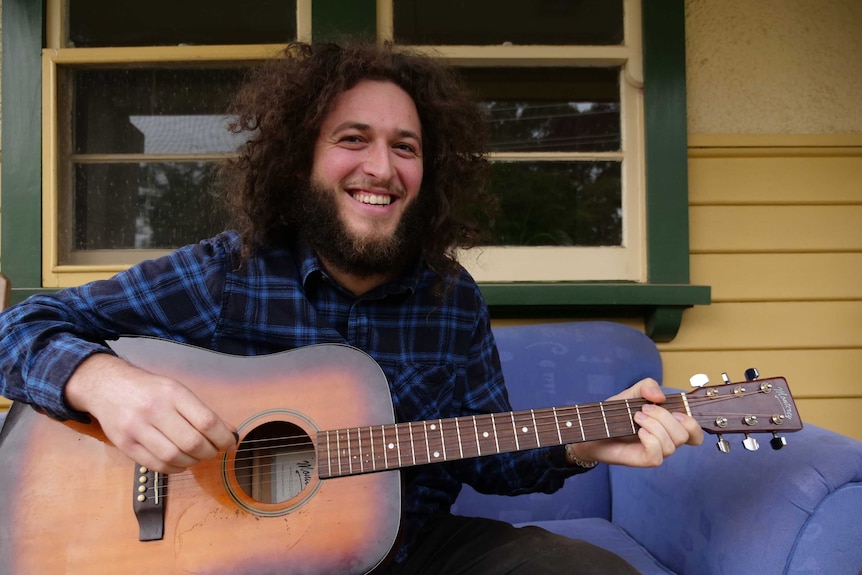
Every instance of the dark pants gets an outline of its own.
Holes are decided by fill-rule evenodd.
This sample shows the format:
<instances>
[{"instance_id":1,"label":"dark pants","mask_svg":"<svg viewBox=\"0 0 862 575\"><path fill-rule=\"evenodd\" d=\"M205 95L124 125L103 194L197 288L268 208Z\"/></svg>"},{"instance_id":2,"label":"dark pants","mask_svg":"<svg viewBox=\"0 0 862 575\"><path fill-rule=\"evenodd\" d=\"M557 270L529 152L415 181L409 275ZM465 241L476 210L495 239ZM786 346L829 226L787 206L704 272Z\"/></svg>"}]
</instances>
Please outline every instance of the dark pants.
<instances>
[{"instance_id":1,"label":"dark pants","mask_svg":"<svg viewBox=\"0 0 862 575\"><path fill-rule=\"evenodd\" d=\"M378 569L373 575L553 575L629 575L638 573L626 561L611 553L586 542L557 535L537 527L516 528L506 523L487 519L442 515L431 520L420 535L416 548L405 563Z\"/></svg>"}]
</instances>

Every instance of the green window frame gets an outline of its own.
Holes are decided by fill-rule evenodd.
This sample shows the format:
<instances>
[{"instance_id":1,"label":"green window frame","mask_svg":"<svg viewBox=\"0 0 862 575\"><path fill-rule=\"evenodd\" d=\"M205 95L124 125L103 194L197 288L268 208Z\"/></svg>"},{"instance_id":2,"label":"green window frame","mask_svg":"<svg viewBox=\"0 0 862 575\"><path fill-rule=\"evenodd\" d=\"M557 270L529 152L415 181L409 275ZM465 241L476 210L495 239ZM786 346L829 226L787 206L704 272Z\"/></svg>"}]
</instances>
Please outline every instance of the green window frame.
<instances>
[{"instance_id":1,"label":"green window frame","mask_svg":"<svg viewBox=\"0 0 862 575\"><path fill-rule=\"evenodd\" d=\"M710 287L690 285L689 272L686 111L685 104L685 33L683 0L642 0L646 185L645 211L647 275L646 282L555 282L481 283L481 287L496 318L518 317L529 318L643 317L647 333L657 341L669 341L677 334L685 308L710 303ZM42 193L41 88L44 6L41 0L4 0L2 14L3 53L2 80L2 165L0 235L0 269L13 280L13 303L46 289L42 287ZM354 0L352 14L346 15L336 0L315 0L312 16L313 38L318 39L348 31L373 37L376 25L374 0Z\"/></svg>"}]
</instances>

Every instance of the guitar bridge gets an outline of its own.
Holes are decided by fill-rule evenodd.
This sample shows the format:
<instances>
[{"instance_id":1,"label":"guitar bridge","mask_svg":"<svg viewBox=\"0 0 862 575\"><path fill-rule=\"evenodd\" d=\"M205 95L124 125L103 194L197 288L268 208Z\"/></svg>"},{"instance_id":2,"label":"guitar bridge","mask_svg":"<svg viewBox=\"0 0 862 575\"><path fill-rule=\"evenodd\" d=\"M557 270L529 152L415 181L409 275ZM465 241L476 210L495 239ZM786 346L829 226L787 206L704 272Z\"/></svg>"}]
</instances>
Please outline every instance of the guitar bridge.
<instances>
[{"instance_id":1,"label":"guitar bridge","mask_svg":"<svg viewBox=\"0 0 862 575\"><path fill-rule=\"evenodd\" d=\"M167 475L149 469L136 463L134 468L133 499L133 509L139 525L139 541L151 541L164 539L165 504L165 496L167 485Z\"/></svg>"}]
</instances>

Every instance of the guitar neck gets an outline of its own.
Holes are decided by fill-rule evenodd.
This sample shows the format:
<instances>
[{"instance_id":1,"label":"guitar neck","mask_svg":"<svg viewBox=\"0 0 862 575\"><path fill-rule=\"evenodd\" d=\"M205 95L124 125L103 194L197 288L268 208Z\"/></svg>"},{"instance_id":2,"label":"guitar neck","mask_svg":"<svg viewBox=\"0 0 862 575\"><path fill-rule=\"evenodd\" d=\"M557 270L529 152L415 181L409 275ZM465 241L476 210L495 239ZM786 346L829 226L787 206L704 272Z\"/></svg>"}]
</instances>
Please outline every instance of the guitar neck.
<instances>
[{"instance_id":1,"label":"guitar neck","mask_svg":"<svg viewBox=\"0 0 862 575\"><path fill-rule=\"evenodd\" d=\"M317 436L318 473L321 478L345 476L531 449L634 435L639 428L633 416L647 402L642 399L632 400L618 400L556 408L536 409L423 421L322 431ZM685 394L670 395L664 405L672 411L688 411Z\"/></svg>"}]
</instances>

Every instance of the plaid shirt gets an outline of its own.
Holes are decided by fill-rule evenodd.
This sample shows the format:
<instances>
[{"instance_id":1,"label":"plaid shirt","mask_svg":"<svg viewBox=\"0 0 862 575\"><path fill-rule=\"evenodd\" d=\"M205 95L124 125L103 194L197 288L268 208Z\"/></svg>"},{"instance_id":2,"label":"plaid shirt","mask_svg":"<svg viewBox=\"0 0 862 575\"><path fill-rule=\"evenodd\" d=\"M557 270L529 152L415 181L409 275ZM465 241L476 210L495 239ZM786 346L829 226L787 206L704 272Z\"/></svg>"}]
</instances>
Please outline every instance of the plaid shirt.
<instances>
[{"instance_id":1,"label":"plaid shirt","mask_svg":"<svg viewBox=\"0 0 862 575\"><path fill-rule=\"evenodd\" d=\"M378 362L389 381L396 417L401 422L510 411L486 305L474 280L463 270L443 300L433 294L437 276L421 265L406 275L357 298L331 281L309 249L262 249L251 261L240 262L240 237L229 232L155 260L142 263L112 278L44 296L36 296L0 315L0 395L35 405L54 418L86 420L86 415L70 410L63 400L63 387L74 369L90 354L107 351L102 342L129 334L155 336L232 354L259 355L320 343L345 343L364 350ZM563 450L559 447L425 466L406 471L404 544L396 558L403 559L422 524L429 515L448 511L464 482L480 491L505 494L554 491L577 470L565 465Z\"/></svg>"}]
</instances>

